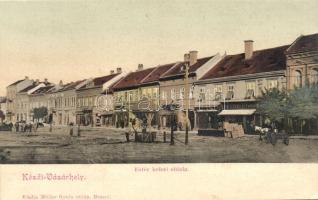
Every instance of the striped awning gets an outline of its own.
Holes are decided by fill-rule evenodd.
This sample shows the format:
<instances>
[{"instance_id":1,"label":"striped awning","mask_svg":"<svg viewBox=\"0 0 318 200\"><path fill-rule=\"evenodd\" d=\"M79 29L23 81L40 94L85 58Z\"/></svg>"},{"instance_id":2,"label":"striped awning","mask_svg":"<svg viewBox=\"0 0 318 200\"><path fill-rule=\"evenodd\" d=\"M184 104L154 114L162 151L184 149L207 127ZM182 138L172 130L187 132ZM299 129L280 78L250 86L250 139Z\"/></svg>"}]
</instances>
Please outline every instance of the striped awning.
<instances>
[{"instance_id":1,"label":"striped awning","mask_svg":"<svg viewBox=\"0 0 318 200\"><path fill-rule=\"evenodd\" d=\"M256 109L235 109L233 110L222 110L218 115L224 116L228 116L243 115L243 116L246 115L251 115L255 113Z\"/></svg>"}]
</instances>

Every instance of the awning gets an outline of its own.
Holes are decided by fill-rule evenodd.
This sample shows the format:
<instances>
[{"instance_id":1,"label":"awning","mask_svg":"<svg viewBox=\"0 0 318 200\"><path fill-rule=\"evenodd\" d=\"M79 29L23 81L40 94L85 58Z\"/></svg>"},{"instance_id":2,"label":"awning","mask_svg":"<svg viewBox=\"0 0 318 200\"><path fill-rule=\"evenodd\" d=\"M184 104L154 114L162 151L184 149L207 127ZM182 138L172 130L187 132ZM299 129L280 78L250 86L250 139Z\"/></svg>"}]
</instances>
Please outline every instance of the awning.
<instances>
[{"instance_id":1,"label":"awning","mask_svg":"<svg viewBox=\"0 0 318 200\"><path fill-rule=\"evenodd\" d=\"M203 110L204 109L200 110L197 110L197 112L218 112L218 110L214 109L209 109Z\"/></svg>"},{"instance_id":2,"label":"awning","mask_svg":"<svg viewBox=\"0 0 318 200\"><path fill-rule=\"evenodd\" d=\"M228 116L237 115L251 115L255 113L256 109L237 109L233 110L222 110L218 115Z\"/></svg>"}]
</instances>

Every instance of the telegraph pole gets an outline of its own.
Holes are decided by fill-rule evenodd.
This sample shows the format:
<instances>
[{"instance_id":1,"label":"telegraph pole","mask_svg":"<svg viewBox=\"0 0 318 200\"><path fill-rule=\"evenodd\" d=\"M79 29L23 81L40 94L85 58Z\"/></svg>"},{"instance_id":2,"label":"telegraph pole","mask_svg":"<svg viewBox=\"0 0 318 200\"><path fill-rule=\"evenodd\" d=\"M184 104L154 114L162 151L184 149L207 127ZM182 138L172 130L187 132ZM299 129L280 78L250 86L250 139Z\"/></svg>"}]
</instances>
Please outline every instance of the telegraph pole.
<instances>
[{"instance_id":1,"label":"telegraph pole","mask_svg":"<svg viewBox=\"0 0 318 200\"><path fill-rule=\"evenodd\" d=\"M186 102L186 124L185 141L185 145L189 144L188 143L188 138L189 126L188 121L189 123L189 117L188 119L189 113L189 100L190 102L189 93L189 78L188 80L189 74L189 62L185 62L185 97L184 97L186 101L185 104Z\"/></svg>"}]
</instances>

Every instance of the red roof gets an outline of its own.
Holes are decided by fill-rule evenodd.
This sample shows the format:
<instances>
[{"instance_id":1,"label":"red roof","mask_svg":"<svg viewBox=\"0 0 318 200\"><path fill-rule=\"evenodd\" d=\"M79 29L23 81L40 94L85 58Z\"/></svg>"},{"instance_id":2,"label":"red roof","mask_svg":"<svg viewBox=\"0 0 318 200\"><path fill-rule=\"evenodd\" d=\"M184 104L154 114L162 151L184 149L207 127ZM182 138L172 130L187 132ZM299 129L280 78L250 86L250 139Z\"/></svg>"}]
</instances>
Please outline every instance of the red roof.
<instances>
[{"instance_id":1,"label":"red roof","mask_svg":"<svg viewBox=\"0 0 318 200\"><path fill-rule=\"evenodd\" d=\"M147 69L146 69L139 71L132 72L127 75L127 76L122 79L115 85L112 88L115 90L125 89L137 87L145 77L146 77L156 68L149 68Z\"/></svg>"},{"instance_id":2,"label":"red roof","mask_svg":"<svg viewBox=\"0 0 318 200\"><path fill-rule=\"evenodd\" d=\"M118 75L118 73L114 74L113 74L105 76L94 78L93 81L95 86L99 86L102 85L107 82L110 81L110 80Z\"/></svg>"},{"instance_id":3,"label":"red roof","mask_svg":"<svg viewBox=\"0 0 318 200\"><path fill-rule=\"evenodd\" d=\"M152 83L155 82L159 81L159 78L170 69L177 63L170 63L172 64L167 64L159 66L152 71L146 78L142 80L142 84Z\"/></svg>"},{"instance_id":4,"label":"red roof","mask_svg":"<svg viewBox=\"0 0 318 200\"><path fill-rule=\"evenodd\" d=\"M308 35L299 37L290 47L287 51L286 53L291 54L295 53L299 53L311 51L318 51L318 33L310 35Z\"/></svg>"},{"instance_id":5,"label":"red roof","mask_svg":"<svg viewBox=\"0 0 318 200\"><path fill-rule=\"evenodd\" d=\"M184 69L183 71L184 63L186 62L180 62L174 67L162 75L161 78L165 79L166 78L167 78L175 77L186 74L185 73ZM209 57L201 58L197 60L197 62L189 67L189 72L191 73L195 73L197 69L198 69L202 66L209 60L214 57L212 56Z\"/></svg>"},{"instance_id":6,"label":"red roof","mask_svg":"<svg viewBox=\"0 0 318 200\"><path fill-rule=\"evenodd\" d=\"M253 56L250 60L245 60L245 56L244 53L235 55L229 55L224 58L215 66L204 75L201 80L231 76L250 74L273 71L284 70L286 69L286 57L284 53L289 46L290 45L284 46L268 49L260 50L253 52Z\"/></svg>"}]
</instances>

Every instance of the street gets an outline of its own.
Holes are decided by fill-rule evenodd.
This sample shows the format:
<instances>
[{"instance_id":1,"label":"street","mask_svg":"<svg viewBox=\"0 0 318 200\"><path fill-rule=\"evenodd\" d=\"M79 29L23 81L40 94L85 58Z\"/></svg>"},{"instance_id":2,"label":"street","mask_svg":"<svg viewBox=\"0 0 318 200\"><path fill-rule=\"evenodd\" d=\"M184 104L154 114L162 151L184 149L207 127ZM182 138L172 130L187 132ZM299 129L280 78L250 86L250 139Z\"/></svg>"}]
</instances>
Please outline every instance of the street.
<instances>
[{"instance_id":1,"label":"street","mask_svg":"<svg viewBox=\"0 0 318 200\"><path fill-rule=\"evenodd\" d=\"M302 162L306 163L318 161L318 139L301 139L291 138L289 146L284 145L281 140L274 146L263 141L259 141L257 136L247 136L235 139L204 136L199 136L193 133L189 133L189 145L184 145L184 133L176 133L176 140L173 146L169 144L171 134L167 133L167 142L163 143L163 135L157 134L156 143L144 143L126 142L124 131L120 129L114 129L83 127L81 131L81 137L69 136L67 127L54 127L53 132L49 132L49 128L39 128L37 132L32 134L26 133L0 132L0 163L5 164L25 163L32 164L61 163L73 164L82 163L223 163L246 163L255 162L259 163L294 162ZM133 134L129 137L133 140Z\"/></svg>"}]
</instances>

